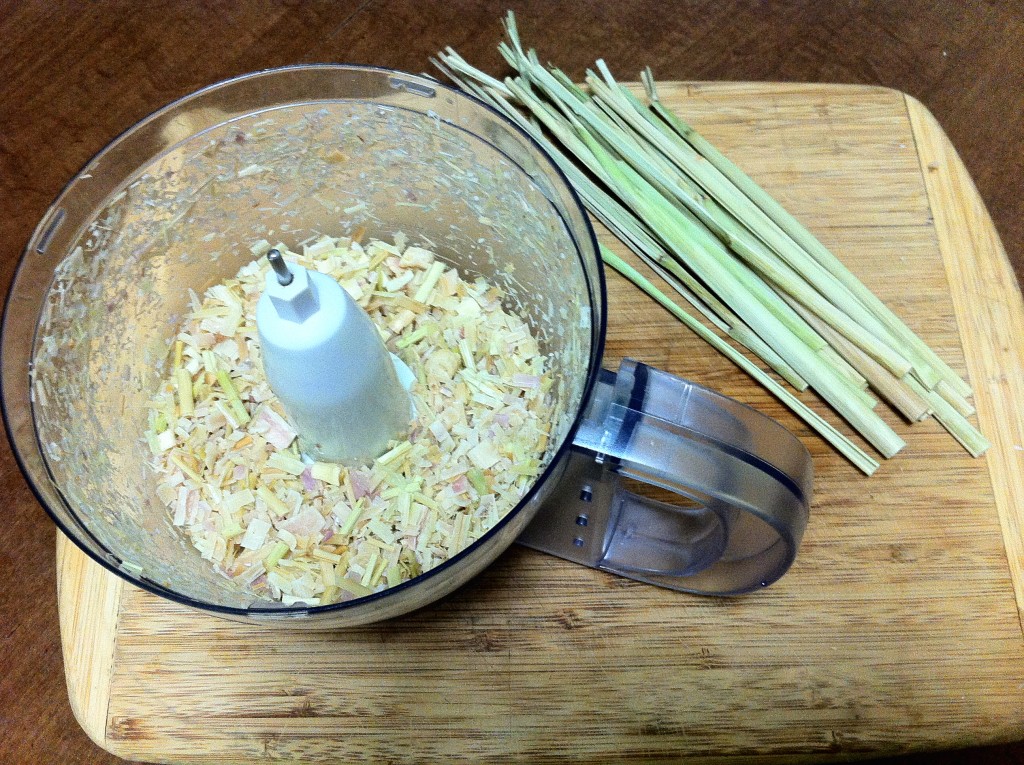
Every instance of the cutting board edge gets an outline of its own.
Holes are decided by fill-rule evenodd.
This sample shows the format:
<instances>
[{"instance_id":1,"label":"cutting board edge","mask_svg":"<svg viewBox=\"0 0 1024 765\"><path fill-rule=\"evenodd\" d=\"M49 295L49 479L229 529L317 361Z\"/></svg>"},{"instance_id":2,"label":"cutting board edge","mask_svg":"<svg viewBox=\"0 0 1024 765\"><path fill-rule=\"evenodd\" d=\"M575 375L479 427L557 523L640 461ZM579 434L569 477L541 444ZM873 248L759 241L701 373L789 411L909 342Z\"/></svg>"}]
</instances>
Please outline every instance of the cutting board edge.
<instances>
[{"instance_id":1,"label":"cutting board edge","mask_svg":"<svg viewBox=\"0 0 1024 765\"><path fill-rule=\"evenodd\" d=\"M56 534L58 609L63 659L69 702L76 720L92 741L105 750L112 751L108 735L108 712L111 694L118 620L125 583L92 560L59 530Z\"/></svg>"},{"instance_id":2,"label":"cutting board edge","mask_svg":"<svg viewBox=\"0 0 1024 765\"><path fill-rule=\"evenodd\" d=\"M987 461L1019 617L1024 621L1024 471L1021 467L1024 443L1024 412L1018 402L1024 401L1024 354L1019 343L1024 336L1024 299L1008 257L976 187L958 153L931 112L918 99L904 93L905 100L955 312L959 336L973 388L979 427L993 445L983 457ZM986 331L965 333L965 326L980 325Z\"/></svg>"}]
</instances>

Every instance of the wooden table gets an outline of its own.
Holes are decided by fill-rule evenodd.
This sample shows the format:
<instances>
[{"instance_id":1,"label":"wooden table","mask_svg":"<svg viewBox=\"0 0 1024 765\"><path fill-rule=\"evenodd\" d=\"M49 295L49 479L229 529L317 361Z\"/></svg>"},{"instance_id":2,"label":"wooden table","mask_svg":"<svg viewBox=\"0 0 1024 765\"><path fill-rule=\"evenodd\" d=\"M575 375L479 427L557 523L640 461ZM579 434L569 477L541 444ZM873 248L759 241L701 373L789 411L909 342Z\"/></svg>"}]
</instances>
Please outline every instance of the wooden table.
<instances>
[{"instance_id":1,"label":"wooden table","mask_svg":"<svg viewBox=\"0 0 1024 765\"><path fill-rule=\"evenodd\" d=\"M197 11L183 5L148 14L126 6L114 13L105 5L56 9L17 5L0 23L11 52L0 114L4 199L13 213L1 220L4 278L9 280L20 246L63 181L108 138L163 102L224 76L275 64L307 60L362 60L416 71L425 68L425 56L443 44L452 44L467 56L497 70L493 48L501 6L444 6L426 18L413 5L341 4L262 9L245 5ZM924 7L866 13L793 7L773 14L727 2L715 6L704 19L667 18L659 8L594 10L600 30L590 30L557 8L539 7L519 12L524 35L577 75L591 52L603 53L617 71L628 72L650 62L662 78L679 77L855 80L895 85L924 97L963 154L1020 273L1020 229L1015 217L1017 184L1005 180L1019 176L1021 133L1013 119L1020 113L1020 60L1012 43L1022 24L1011 11L976 11L967 21L949 9ZM56 620L51 526L35 504L5 449L2 472L15 526L6 555L20 583L1 597L7 650L0 660L0 718L7 735L0 740L0 761L102 762L105 756L78 730L67 705ZM950 629L949 612L932 612L893 593L892 616L922 631ZM876 689L847 714L877 716L908 703L915 690L896 684ZM986 613L961 612L965 634L978 625L997 626L1003 641L1020 639L1019 627L1000 620L1006 605ZM926 760L1012 762L1019 748L1002 747ZM822 566L824 539L809 537L800 561ZM817 701L826 706L845 696L842 686L823 683ZM910 723L911 732L951 713L935 706ZM953 746L980 739L951 725L942 745ZM923 548L895 546L888 553L909 563ZM705 381L720 387L736 386L735 375L724 370ZM985 661L977 669L989 685L1003 667ZM863 752L854 741L837 739L835 749L848 755ZM794 688L807 680L794 664ZM539 577L550 575L552 563L539 563ZM1004 703L1014 709L1022 700L1011 694ZM532 553L513 552L511 566ZM648 358L671 367L680 360ZM1019 737L1004 726L999 738ZM717 753L728 754L729 745L720 741ZM972 32L952 34L961 23ZM949 674L940 663L935 676Z\"/></svg>"}]
</instances>

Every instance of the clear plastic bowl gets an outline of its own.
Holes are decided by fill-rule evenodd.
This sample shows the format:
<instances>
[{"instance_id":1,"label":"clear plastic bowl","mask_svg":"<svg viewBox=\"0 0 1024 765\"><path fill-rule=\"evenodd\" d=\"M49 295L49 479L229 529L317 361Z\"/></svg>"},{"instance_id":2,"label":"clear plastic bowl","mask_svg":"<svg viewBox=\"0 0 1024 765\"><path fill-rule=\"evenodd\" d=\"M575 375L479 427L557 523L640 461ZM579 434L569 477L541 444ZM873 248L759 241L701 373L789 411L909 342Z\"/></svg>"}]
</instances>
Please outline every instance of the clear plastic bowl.
<instances>
[{"instance_id":1,"label":"clear plastic bowl","mask_svg":"<svg viewBox=\"0 0 1024 765\"><path fill-rule=\"evenodd\" d=\"M592 228L577 197L547 155L530 138L486 105L428 78L368 67L315 64L249 74L199 91L152 114L105 147L66 187L33 234L11 286L2 332L2 397L5 420L16 457L40 502L63 532L93 559L130 583L177 602L232 619L319 629L355 625L399 615L442 597L474 576L514 541L558 482L572 438L599 371L605 330L603 273ZM514 509L478 540L441 565L401 585L355 600L318 607L285 606L255 599L213 570L170 523L170 516L157 497L143 437L147 403L165 371L167 353L192 289L199 294L252 259L249 243L270 236L294 245L314 233L347 234L362 228L368 237L390 239L398 230L428 245L465 274L482 276L506 289L511 305L527 319L554 367L559 411L543 473Z\"/></svg>"}]
</instances>

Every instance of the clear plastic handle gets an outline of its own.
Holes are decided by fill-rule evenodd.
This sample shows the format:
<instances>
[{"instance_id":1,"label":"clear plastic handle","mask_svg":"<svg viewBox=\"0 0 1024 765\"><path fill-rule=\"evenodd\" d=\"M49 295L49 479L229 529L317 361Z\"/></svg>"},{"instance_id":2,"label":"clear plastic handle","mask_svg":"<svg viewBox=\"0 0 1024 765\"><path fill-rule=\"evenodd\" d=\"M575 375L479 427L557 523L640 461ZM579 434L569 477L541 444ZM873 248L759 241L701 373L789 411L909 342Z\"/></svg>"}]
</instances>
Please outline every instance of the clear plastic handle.
<instances>
[{"instance_id":1,"label":"clear plastic handle","mask_svg":"<svg viewBox=\"0 0 1024 765\"><path fill-rule=\"evenodd\" d=\"M777 422L740 403L686 380L629 359L623 361L617 374L604 369L570 453L562 480L518 542L591 567L677 590L716 595L741 594L775 582L792 564L807 522L813 481L811 457L800 441ZM627 490L623 477L675 492L675 502L660 502Z\"/></svg>"}]
</instances>

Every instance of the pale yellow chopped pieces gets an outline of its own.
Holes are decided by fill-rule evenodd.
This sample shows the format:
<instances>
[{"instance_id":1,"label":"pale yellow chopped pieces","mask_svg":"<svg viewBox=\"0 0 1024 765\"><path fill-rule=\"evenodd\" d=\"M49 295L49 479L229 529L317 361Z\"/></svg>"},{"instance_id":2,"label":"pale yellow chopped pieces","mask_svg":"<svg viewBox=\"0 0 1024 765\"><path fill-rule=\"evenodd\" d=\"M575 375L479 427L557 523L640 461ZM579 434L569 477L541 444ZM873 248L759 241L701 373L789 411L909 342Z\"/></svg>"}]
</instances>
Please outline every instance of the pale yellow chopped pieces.
<instances>
[{"instance_id":1,"label":"pale yellow chopped pieces","mask_svg":"<svg viewBox=\"0 0 1024 765\"><path fill-rule=\"evenodd\" d=\"M394 243L371 241L362 246L354 239L318 236L301 243L301 255L277 243L286 260L334 277L373 319L390 351L400 355L417 377L412 391L417 413L406 439L396 442L370 466L352 467L304 460L298 450L295 432L263 376L254 316L268 266L262 257L242 267L236 276L194 297L171 350L169 375L152 401L147 437L159 475L155 493L167 507L173 522L220 571L260 597L296 605L319 605L367 595L427 572L478 539L517 503L525 490L546 464L547 434L551 429L553 380L525 321L502 306L502 292L482 279L467 281L426 247L408 246L406 235L396 235ZM249 248L255 257L265 254L271 245L264 239Z\"/></svg>"}]
</instances>

